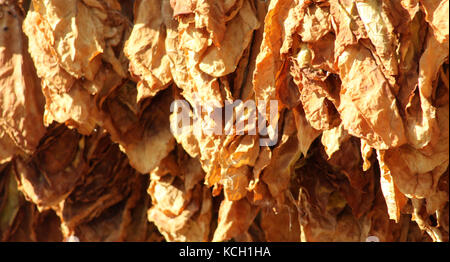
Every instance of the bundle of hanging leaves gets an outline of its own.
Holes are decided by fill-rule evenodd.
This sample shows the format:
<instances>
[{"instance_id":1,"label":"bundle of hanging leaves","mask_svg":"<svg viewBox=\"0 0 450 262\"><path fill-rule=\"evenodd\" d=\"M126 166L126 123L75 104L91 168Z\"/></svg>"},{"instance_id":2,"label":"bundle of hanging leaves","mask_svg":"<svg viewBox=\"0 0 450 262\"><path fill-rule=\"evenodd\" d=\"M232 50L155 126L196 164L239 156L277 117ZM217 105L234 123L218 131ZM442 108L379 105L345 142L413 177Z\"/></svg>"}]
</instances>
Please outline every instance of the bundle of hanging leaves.
<instances>
[{"instance_id":1,"label":"bundle of hanging leaves","mask_svg":"<svg viewBox=\"0 0 450 262\"><path fill-rule=\"evenodd\" d=\"M374 235L381 241L449 241L449 0L219 0L38 0L26 1L0 0L0 241L66 241L75 238L81 241L362 241ZM214 111L197 111L196 106L207 107L213 101L216 109L223 109L228 102L278 101L274 114L278 139L274 145L260 145L260 134L220 132L208 135L192 126L174 134L171 127L178 124L179 112L170 109L175 100L187 101L190 118L201 120L205 129L216 125ZM251 121L252 114L244 114L231 121Z\"/></svg>"}]
</instances>

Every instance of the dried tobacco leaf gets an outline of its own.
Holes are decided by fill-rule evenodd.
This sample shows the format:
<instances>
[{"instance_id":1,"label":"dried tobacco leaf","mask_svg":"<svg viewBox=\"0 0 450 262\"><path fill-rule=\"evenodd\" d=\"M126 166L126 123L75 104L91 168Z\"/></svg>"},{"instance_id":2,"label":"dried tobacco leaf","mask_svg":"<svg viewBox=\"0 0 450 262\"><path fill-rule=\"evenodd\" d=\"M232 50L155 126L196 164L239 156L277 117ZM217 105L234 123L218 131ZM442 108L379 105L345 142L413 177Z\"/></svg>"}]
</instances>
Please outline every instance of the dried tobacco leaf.
<instances>
[{"instance_id":1,"label":"dried tobacco leaf","mask_svg":"<svg viewBox=\"0 0 450 262\"><path fill-rule=\"evenodd\" d=\"M83 170L87 164L83 153L85 149L85 139L75 131L67 129L64 125L55 125L50 128L42 139L34 155L29 159L20 157L15 159L14 164L17 174L19 187L29 201L33 202L41 209L45 209L56 205L67 197L68 194L72 191L83 175Z\"/></svg>"},{"instance_id":2,"label":"dried tobacco leaf","mask_svg":"<svg viewBox=\"0 0 450 262\"><path fill-rule=\"evenodd\" d=\"M146 213L150 203L149 197L146 193L146 184L147 180L145 176L135 176L130 195L121 201L105 210L97 217L93 219L77 225L74 231L74 235L81 241L100 241L104 242L129 241L157 241L162 238L155 229L155 227L148 222Z\"/></svg>"},{"instance_id":3,"label":"dried tobacco leaf","mask_svg":"<svg viewBox=\"0 0 450 262\"><path fill-rule=\"evenodd\" d=\"M125 44L124 51L125 55L130 59L130 73L140 79L138 85L138 101L146 97L154 96L160 90L165 88L172 79L170 68L170 60L166 50L166 35L165 20L170 19L171 13L168 1L137 1L135 4L134 16L135 16L134 26L130 36Z\"/></svg>"},{"instance_id":4,"label":"dried tobacco leaf","mask_svg":"<svg viewBox=\"0 0 450 262\"><path fill-rule=\"evenodd\" d=\"M231 35L234 37L227 37L222 40L219 47L213 46L208 48L199 62L199 68L204 72L214 77L219 77L224 76L235 71L239 61L242 56L244 51L250 42L254 30L256 30L259 26L259 21L251 4L250 1L244 0L239 12L232 20L227 23L227 28L224 34L227 35Z\"/></svg>"},{"instance_id":5,"label":"dried tobacco leaf","mask_svg":"<svg viewBox=\"0 0 450 262\"><path fill-rule=\"evenodd\" d=\"M449 1L447 0L439 1L435 0L429 1L423 1L421 0L420 3L424 10L426 15L426 21L429 23L433 30L436 40L442 43L447 42L448 45L449 37L449 20L447 15L449 12Z\"/></svg>"},{"instance_id":6,"label":"dried tobacco leaf","mask_svg":"<svg viewBox=\"0 0 450 262\"><path fill-rule=\"evenodd\" d=\"M55 121L77 128L81 134L90 134L97 124L102 124L102 117L96 104L95 94L103 96L121 84L123 79L127 77L127 62L121 51L117 55L115 49L122 46L129 33L129 25L127 19L119 13L120 5L115 1L56 1L48 2L37 0L33 2L33 9L28 12L23 28L30 41L29 50L37 69L38 76L42 78L42 87L46 100L44 123L48 125Z\"/></svg>"},{"instance_id":7,"label":"dried tobacco leaf","mask_svg":"<svg viewBox=\"0 0 450 262\"><path fill-rule=\"evenodd\" d=\"M148 219L156 224L159 230L165 237L167 241L208 241L209 231L209 226L211 218L211 206L212 204L209 190L201 185L205 175L198 160L190 157L186 153L181 147L177 147L172 153L162 160L159 166L150 174L151 180L148 192L152 199L152 206L148 212Z\"/></svg>"},{"instance_id":8,"label":"dried tobacco leaf","mask_svg":"<svg viewBox=\"0 0 450 262\"><path fill-rule=\"evenodd\" d=\"M103 124L105 129L111 134L111 139L120 144L120 148L128 157L132 166L138 171L142 173L150 173L158 164L173 148L175 144L175 140L170 130L170 120L169 118L171 101L171 89L165 90L153 98L145 101L141 106L136 104L136 91L134 86L128 82L119 87L108 96L104 101L102 107L103 112L107 115L104 120Z\"/></svg>"},{"instance_id":9,"label":"dried tobacco leaf","mask_svg":"<svg viewBox=\"0 0 450 262\"><path fill-rule=\"evenodd\" d=\"M23 14L16 2L2 1L0 4L0 24L2 32L0 36L0 150L0 164L4 163L11 160L12 156L21 152L29 154L33 153L45 131L42 121L43 107L43 97L40 91L40 87L36 72L27 50L28 41L22 31Z\"/></svg>"},{"instance_id":10,"label":"dried tobacco leaf","mask_svg":"<svg viewBox=\"0 0 450 262\"><path fill-rule=\"evenodd\" d=\"M86 148L87 154L86 158L89 159L89 164L83 170L83 177L69 195L54 208L62 222L63 232L66 237L72 235L77 225L83 222L89 221L103 213L103 211L127 197L132 188L134 181L140 174L130 166L127 158L120 150L118 145L112 143L108 135L101 132L98 133L86 139Z\"/></svg>"},{"instance_id":11,"label":"dried tobacco leaf","mask_svg":"<svg viewBox=\"0 0 450 262\"><path fill-rule=\"evenodd\" d=\"M18 188L15 171L13 165L9 164L0 172L0 237L1 241L11 241L15 242L34 241L49 241L53 242L62 240L62 235L60 227L60 221L53 210L39 212L37 206L29 202L25 201L25 198Z\"/></svg>"},{"instance_id":12,"label":"dried tobacco leaf","mask_svg":"<svg viewBox=\"0 0 450 262\"><path fill-rule=\"evenodd\" d=\"M217 229L215 230L213 239L211 240L216 242L221 241L225 241L237 236L247 231L250 226L255 218L257 214L258 208L251 205L246 198L236 201L223 200L220 206L219 213Z\"/></svg>"}]
</instances>

